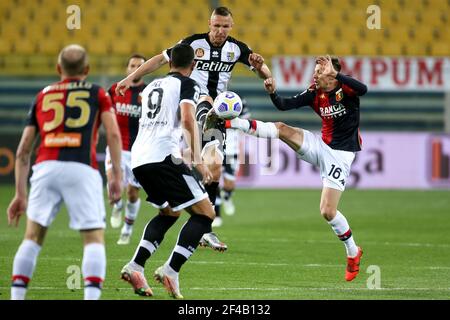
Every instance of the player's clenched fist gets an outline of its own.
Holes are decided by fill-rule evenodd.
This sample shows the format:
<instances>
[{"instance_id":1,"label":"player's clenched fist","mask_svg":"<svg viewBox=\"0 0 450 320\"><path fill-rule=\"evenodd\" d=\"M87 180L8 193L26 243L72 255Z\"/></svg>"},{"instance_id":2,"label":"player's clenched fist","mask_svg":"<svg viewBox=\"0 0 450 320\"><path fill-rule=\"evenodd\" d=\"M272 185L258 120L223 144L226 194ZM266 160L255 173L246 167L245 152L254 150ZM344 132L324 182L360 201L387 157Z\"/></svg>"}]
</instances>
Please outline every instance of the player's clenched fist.
<instances>
[{"instance_id":1,"label":"player's clenched fist","mask_svg":"<svg viewBox=\"0 0 450 320\"><path fill-rule=\"evenodd\" d=\"M249 62L251 66L258 70L260 70L262 67L264 63L264 58L259 54L255 53L251 53L249 56Z\"/></svg>"},{"instance_id":2,"label":"player's clenched fist","mask_svg":"<svg viewBox=\"0 0 450 320\"><path fill-rule=\"evenodd\" d=\"M131 86L132 82L132 80L125 78L117 84L115 91L116 95L124 96L126 90Z\"/></svg>"},{"instance_id":3,"label":"player's clenched fist","mask_svg":"<svg viewBox=\"0 0 450 320\"><path fill-rule=\"evenodd\" d=\"M271 77L264 80L264 86L266 91L271 94L275 92L276 89L275 84L275 80Z\"/></svg>"}]
</instances>

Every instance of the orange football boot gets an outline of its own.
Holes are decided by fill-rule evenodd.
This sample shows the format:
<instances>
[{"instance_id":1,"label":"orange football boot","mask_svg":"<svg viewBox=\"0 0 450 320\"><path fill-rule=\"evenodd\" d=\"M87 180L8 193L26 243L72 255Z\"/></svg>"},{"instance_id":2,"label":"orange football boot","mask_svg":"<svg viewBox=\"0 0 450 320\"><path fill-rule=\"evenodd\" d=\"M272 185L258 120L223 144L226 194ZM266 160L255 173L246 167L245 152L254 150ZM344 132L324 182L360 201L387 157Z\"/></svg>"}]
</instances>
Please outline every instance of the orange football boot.
<instances>
[{"instance_id":1,"label":"orange football boot","mask_svg":"<svg viewBox=\"0 0 450 320\"><path fill-rule=\"evenodd\" d=\"M347 281L351 281L358 275L361 257L363 253L361 247L358 247L358 254L354 257L347 257L347 266L345 274L345 280Z\"/></svg>"}]
</instances>

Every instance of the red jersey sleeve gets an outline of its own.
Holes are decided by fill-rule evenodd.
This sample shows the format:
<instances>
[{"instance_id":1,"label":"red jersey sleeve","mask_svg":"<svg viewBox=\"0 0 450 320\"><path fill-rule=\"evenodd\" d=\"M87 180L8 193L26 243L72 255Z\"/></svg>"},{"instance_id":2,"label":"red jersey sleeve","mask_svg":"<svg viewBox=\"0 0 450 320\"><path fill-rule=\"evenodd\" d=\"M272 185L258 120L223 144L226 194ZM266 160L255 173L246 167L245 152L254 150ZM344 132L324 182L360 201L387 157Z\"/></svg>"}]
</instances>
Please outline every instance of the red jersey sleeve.
<instances>
[{"instance_id":1,"label":"red jersey sleeve","mask_svg":"<svg viewBox=\"0 0 450 320\"><path fill-rule=\"evenodd\" d=\"M100 113L105 112L113 112L114 114L114 107L113 109L111 98L109 93L107 92L102 88L100 88L98 94L99 107Z\"/></svg>"}]
</instances>

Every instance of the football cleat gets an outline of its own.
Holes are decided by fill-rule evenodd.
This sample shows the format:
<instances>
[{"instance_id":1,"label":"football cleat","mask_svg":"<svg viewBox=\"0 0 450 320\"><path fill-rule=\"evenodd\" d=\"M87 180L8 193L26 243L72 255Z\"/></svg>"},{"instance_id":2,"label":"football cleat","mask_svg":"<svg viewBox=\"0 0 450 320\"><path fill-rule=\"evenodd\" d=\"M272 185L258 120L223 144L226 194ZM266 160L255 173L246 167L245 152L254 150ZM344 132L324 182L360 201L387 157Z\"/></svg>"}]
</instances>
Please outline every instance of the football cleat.
<instances>
[{"instance_id":1,"label":"football cleat","mask_svg":"<svg viewBox=\"0 0 450 320\"><path fill-rule=\"evenodd\" d=\"M164 271L164 266L161 266L155 270L154 277L155 280L160 283L165 287L168 292L170 296L176 299L182 299L184 298L181 293L179 289L179 286L178 277L174 278L167 275Z\"/></svg>"},{"instance_id":2,"label":"football cleat","mask_svg":"<svg viewBox=\"0 0 450 320\"><path fill-rule=\"evenodd\" d=\"M358 246L358 254L354 257L347 257L347 266L345 274L345 280L347 281L351 281L358 275L361 257L363 253L362 249Z\"/></svg>"},{"instance_id":3,"label":"football cleat","mask_svg":"<svg viewBox=\"0 0 450 320\"><path fill-rule=\"evenodd\" d=\"M199 246L212 248L214 250L218 251L223 252L227 250L227 245L219 240L217 236L214 232L210 232L203 235L199 243Z\"/></svg>"},{"instance_id":4,"label":"football cleat","mask_svg":"<svg viewBox=\"0 0 450 320\"><path fill-rule=\"evenodd\" d=\"M225 132L225 121L217 116L217 115L214 111L214 109L210 109L206 115L205 123L204 124L203 128L203 132L205 132L211 129L217 129L221 131L221 132Z\"/></svg>"},{"instance_id":5,"label":"football cleat","mask_svg":"<svg viewBox=\"0 0 450 320\"><path fill-rule=\"evenodd\" d=\"M116 206L113 206L110 219L111 227L114 228L119 228L122 222L122 208L116 208Z\"/></svg>"},{"instance_id":6,"label":"football cleat","mask_svg":"<svg viewBox=\"0 0 450 320\"><path fill-rule=\"evenodd\" d=\"M126 234L122 233L120 236L119 240L117 242L118 245L128 245L130 243L131 235L132 234Z\"/></svg>"},{"instance_id":7,"label":"football cleat","mask_svg":"<svg viewBox=\"0 0 450 320\"><path fill-rule=\"evenodd\" d=\"M149 296L147 297L153 296L153 294L152 290L149 286L145 277L143 273L136 271L132 270L127 263L123 268L121 272L121 279L122 279L130 284L133 288L135 293L141 296Z\"/></svg>"}]
</instances>

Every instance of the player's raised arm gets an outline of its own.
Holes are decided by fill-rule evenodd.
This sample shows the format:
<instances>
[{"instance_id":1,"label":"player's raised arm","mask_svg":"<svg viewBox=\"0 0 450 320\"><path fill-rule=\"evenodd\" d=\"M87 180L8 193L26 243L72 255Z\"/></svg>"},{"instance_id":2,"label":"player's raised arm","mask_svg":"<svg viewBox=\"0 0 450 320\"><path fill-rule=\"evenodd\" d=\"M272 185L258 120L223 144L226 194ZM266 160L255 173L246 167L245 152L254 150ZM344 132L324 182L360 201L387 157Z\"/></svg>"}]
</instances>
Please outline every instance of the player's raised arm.
<instances>
[{"instance_id":1,"label":"player's raised arm","mask_svg":"<svg viewBox=\"0 0 450 320\"><path fill-rule=\"evenodd\" d=\"M347 75L345 75L335 70L332 63L330 55L325 57L320 57L316 59L318 63L323 66L322 77L328 77L333 78L337 80L342 84L348 86L352 90L353 90L356 95L361 96L367 93L367 86L363 83Z\"/></svg>"},{"instance_id":2,"label":"player's raised arm","mask_svg":"<svg viewBox=\"0 0 450 320\"><path fill-rule=\"evenodd\" d=\"M277 109L284 111L295 109L303 106L307 106L312 104L314 96L314 93L307 90L293 97L285 98L277 94L276 89L275 80L270 77L264 81L264 85L266 90L270 95L271 100Z\"/></svg>"},{"instance_id":3,"label":"player's raised arm","mask_svg":"<svg viewBox=\"0 0 450 320\"><path fill-rule=\"evenodd\" d=\"M168 62L162 53L152 57L132 73L124 79L120 81L117 85L115 90L117 95L124 95L124 93L132 84L134 79L138 79L143 77L145 75L153 72Z\"/></svg>"},{"instance_id":4,"label":"player's raised arm","mask_svg":"<svg viewBox=\"0 0 450 320\"><path fill-rule=\"evenodd\" d=\"M271 78L272 76L271 72L269 68L264 62L264 58L259 54L255 53L251 53L248 60L250 65L252 66L260 78L265 79Z\"/></svg>"},{"instance_id":5,"label":"player's raised arm","mask_svg":"<svg viewBox=\"0 0 450 320\"><path fill-rule=\"evenodd\" d=\"M15 170L15 185L16 187L15 196L11 202L7 210L8 220L8 224L10 225L15 221L15 226L17 226L21 215L26 211L27 205L27 180L30 167L30 158L33 144L36 134L36 127L31 125L25 127L16 153Z\"/></svg>"}]
</instances>

